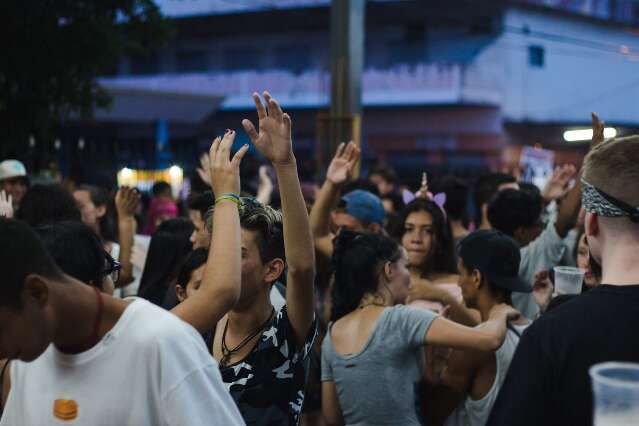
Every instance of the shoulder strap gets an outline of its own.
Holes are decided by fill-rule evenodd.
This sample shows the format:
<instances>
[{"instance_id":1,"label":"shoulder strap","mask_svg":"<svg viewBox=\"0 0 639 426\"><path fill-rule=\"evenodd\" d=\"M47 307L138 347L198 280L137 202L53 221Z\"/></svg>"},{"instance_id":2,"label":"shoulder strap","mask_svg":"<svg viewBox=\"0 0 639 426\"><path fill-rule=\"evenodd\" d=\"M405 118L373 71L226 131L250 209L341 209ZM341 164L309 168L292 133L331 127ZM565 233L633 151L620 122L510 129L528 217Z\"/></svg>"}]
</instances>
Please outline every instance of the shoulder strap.
<instances>
[{"instance_id":1,"label":"shoulder strap","mask_svg":"<svg viewBox=\"0 0 639 426\"><path fill-rule=\"evenodd\" d=\"M509 321L507 324L507 328L512 331L517 335L518 339L521 339L521 334Z\"/></svg>"}]
</instances>

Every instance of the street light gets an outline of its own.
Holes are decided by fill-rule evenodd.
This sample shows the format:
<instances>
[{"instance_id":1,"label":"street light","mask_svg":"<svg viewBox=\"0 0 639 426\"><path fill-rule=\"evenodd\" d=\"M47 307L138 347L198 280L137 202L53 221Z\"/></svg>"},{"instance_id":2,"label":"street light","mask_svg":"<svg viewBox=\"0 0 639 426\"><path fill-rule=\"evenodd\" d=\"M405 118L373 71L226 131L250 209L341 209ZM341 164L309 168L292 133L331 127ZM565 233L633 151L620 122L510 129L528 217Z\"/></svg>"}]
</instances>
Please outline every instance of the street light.
<instances>
[{"instance_id":1,"label":"street light","mask_svg":"<svg viewBox=\"0 0 639 426\"><path fill-rule=\"evenodd\" d=\"M566 142L575 142L588 141L592 139L593 133L593 129L587 128L589 129L582 129L568 130L563 133L563 137ZM604 138L614 138L617 134L616 129L611 127L605 127L604 130Z\"/></svg>"}]
</instances>

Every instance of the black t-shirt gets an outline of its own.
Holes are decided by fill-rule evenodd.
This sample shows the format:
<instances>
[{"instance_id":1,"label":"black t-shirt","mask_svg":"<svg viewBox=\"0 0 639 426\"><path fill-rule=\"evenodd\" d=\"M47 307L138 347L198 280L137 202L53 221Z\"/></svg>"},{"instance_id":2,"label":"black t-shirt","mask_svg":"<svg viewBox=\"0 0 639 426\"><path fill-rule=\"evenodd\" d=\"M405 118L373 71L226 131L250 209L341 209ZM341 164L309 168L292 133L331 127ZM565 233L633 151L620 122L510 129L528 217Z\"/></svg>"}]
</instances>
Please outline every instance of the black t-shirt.
<instances>
[{"instance_id":1,"label":"black t-shirt","mask_svg":"<svg viewBox=\"0 0 639 426\"><path fill-rule=\"evenodd\" d=\"M534 322L523 334L492 412L487 425L494 426L552 425L591 426L593 409L591 383L588 371L592 365L608 361L639 362L639 342L637 328L639 324L639 285L625 286L602 285L563 304Z\"/></svg>"}]
</instances>

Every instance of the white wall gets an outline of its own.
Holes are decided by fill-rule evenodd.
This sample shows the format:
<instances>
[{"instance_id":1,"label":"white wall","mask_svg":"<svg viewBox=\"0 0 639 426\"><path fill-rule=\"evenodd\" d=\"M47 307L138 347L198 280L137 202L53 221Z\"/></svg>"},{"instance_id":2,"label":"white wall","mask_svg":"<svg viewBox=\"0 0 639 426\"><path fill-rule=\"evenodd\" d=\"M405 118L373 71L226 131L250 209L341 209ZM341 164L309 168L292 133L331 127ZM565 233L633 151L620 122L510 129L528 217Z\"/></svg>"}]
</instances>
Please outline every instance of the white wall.
<instances>
[{"instance_id":1,"label":"white wall","mask_svg":"<svg viewBox=\"0 0 639 426\"><path fill-rule=\"evenodd\" d=\"M588 123L591 111L597 111L603 119L612 124L639 124L639 35L634 35L620 27L601 25L580 19L521 9L512 8L506 12L504 18L504 32L495 42L483 50L465 72L464 100L469 101L486 99L476 89L483 87L498 88L504 119L511 121L524 121L562 123ZM529 65L528 50L529 45L543 46L545 53L545 62L543 68L536 68ZM532 33L525 35L516 31L527 26Z\"/></svg>"}]
</instances>

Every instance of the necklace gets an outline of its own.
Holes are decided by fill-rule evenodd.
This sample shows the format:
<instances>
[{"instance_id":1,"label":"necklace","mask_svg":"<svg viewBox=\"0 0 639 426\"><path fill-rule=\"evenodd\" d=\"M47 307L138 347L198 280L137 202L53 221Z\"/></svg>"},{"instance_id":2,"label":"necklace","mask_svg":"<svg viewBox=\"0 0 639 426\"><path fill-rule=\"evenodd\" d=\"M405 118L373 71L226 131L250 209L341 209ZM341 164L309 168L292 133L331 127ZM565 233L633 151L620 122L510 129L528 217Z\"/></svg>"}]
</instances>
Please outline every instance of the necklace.
<instances>
[{"instance_id":1,"label":"necklace","mask_svg":"<svg viewBox=\"0 0 639 426\"><path fill-rule=\"evenodd\" d=\"M384 307L387 305L380 303L373 302L371 303L365 304L358 306L358 309L363 309L370 306Z\"/></svg>"},{"instance_id":2,"label":"necklace","mask_svg":"<svg viewBox=\"0 0 639 426\"><path fill-rule=\"evenodd\" d=\"M238 345L231 349L229 349L226 343L226 336L228 328L228 317L223 331L221 346L222 352L222 358L219 363L223 366L227 366L230 359L235 354L241 350L252 340L258 335L261 334L271 321L273 317L275 312L273 307L268 318L259 327L241 341Z\"/></svg>"},{"instance_id":3,"label":"necklace","mask_svg":"<svg viewBox=\"0 0 639 426\"><path fill-rule=\"evenodd\" d=\"M59 347L59 350L64 353L78 353L83 351L88 346L89 348L99 341L99 335L100 325L102 321L104 304L102 296L99 290L95 287L93 287L96 296L98 307L91 336L85 344L65 347Z\"/></svg>"}]
</instances>

